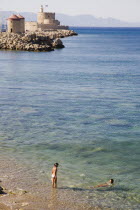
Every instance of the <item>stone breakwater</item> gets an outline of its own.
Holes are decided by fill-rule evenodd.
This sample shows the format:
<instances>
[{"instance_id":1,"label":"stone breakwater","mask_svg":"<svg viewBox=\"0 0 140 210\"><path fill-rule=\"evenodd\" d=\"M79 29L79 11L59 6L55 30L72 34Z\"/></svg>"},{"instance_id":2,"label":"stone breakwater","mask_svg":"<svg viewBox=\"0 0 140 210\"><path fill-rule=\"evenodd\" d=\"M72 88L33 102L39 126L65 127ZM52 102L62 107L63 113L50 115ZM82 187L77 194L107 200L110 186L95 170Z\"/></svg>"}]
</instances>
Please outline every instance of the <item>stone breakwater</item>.
<instances>
[{"instance_id":1,"label":"stone breakwater","mask_svg":"<svg viewBox=\"0 0 140 210\"><path fill-rule=\"evenodd\" d=\"M62 48L64 47L63 43L60 38L62 38L70 36L76 35L78 34L71 30L54 30L56 31L38 32L21 34L2 32L0 34L0 49L7 50L15 50L34 51L50 51L55 49L56 48Z\"/></svg>"}]
</instances>

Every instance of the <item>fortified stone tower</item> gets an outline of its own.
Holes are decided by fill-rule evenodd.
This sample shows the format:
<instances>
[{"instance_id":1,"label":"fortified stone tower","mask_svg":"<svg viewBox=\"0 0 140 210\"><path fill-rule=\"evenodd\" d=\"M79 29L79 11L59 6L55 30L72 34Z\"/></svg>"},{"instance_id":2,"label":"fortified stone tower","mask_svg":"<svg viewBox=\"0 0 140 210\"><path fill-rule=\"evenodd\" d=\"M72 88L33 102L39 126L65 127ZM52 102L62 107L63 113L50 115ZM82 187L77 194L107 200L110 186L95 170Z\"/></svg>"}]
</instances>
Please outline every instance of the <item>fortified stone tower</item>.
<instances>
[{"instance_id":1,"label":"fortified stone tower","mask_svg":"<svg viewBox=\"0 0 140 210\"><path fill-rule=\"evenodd\" d=\"M40 31L55 30L60 29L67 30L69 27L68 26L60 25L60 22L59 21L55 19L55 13L45 12L44 11L42 4L40 8L40 9L37 15L37 22L25 22L25 27L26 31Z\"/></svg>"},{"instance_id":2,"label":"fortified stone tower","mask_svg":"<svg viewBox=\"0 0 140 210\"><path fill-rule=\"evenodd\" d=\"M41 5L39 13L38 11L37 20L38 24L44 24L45 14L43 10L43 6Z\"/></svg>"},{"instance_id":3,"label":"fortified stone tower","mask_svg":"<svg viewBox=\"0 0 140 210\"><path fill-rule=\"evenodd\" d=\"M8 31L10 33L19 33L20 31L20 20L16 15L12 15L7 19Z\"/></svg>"},{"instance_id":4,"label":"fortified stone tower","mask_svg":"<svg viewBox=\"0 0 140 210\"><path fill-rule=\"evenodd\" d=\"M18 16L14 14L12 15L7 19L8 31L10 33L24 33L25 31L25 21L24 17L23 17L20 15L18 15Z\"/></svg>"},{"instance_id":5,"label":"fortified stone tower","mask_svg":"<svg viewBox=\"0 0 140 210\"><path fill-rule=\"evenodd\" d=\"M37 19L38 24L43 24L52 25L56 25L54 26L60 25L60 22L57 20L55 20L55 13L45 12L44 11L43 7L41 4L40 11L38 14Z\"/></svg>"}]
</instances>

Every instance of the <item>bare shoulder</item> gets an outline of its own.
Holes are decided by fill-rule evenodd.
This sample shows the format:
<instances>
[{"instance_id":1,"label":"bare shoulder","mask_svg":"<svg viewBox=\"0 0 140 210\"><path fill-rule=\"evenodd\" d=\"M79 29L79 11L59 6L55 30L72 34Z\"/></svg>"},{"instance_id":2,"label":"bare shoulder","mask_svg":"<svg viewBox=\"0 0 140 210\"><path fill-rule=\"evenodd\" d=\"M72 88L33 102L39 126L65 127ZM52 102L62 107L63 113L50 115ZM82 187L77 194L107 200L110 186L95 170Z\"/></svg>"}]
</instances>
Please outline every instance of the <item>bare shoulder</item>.
<instances>
[{"instance_id":1,"label":"bare shoulder","mask_svg":"<svg viewBox=\"0 0 140 210\"><path fill-rule=\"evenodd\" d=\"M57 167L54 166L52 169L53 172L57 171Z\"/></svg>"}]
</instances>

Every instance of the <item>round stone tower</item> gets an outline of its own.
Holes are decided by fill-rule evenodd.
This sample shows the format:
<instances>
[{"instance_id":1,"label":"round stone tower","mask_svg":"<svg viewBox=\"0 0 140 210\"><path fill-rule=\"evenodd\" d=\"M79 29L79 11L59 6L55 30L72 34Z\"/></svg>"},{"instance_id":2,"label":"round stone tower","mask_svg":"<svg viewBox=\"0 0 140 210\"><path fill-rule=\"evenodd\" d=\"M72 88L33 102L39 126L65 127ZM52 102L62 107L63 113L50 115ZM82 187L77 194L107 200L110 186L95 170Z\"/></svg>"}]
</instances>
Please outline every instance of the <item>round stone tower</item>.
<instances>
[{"instance_id":1,"label":"round stone tower","mask_svg":"<svg viewBox=\"0 0 140 210\"><path fill-rule=\"evenodd\" d=\"M25 33L25 18L19 14L17 16L20 20L20 31L21 33Z\"/></svg>"},{"instance_id":2,"label":"round stone tower","mask_svg":"<svg viewBox=\"0 0 140 210\"><path fill-rule=\"evenodd\" d=\"M18 16L14 15L12 15L7 19L8 31L10 33L19 33L20 31L20 18L19 20Z\"/></svg>"},{"instance_id":3,"label":"round stone tower","mask_svg":"<svg viewBox=\"0 0 140 210\"><path fill-rule=\"evenodd\" d=\"M14 15L15 14L11 15L7 20L8 30L9 33L25 33L25 18L23 16L19 15Z\"/></svg>"},{"instance_id":4,"label":"round stone tower","mask_svg":"<svg viewBox=\"0 0 140 210\"><path fill-rule=\"evenodd\" d=\"M37 20L38 24L44 24L45 14L43 10L43 6L41 5L39 13L38 11Z\"/></svg>"}]
</instances>

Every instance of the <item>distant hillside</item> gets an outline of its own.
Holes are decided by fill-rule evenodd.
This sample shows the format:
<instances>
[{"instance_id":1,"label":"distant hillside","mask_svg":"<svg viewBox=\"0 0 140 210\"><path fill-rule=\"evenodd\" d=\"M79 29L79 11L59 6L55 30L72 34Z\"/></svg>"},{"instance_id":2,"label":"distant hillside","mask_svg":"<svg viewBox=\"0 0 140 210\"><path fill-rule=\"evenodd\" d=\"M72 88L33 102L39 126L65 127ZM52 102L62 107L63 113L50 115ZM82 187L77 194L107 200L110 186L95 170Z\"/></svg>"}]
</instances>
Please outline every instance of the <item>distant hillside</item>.
<instances>
[{"instance_id":1,"label":"distant hillside","mask_svg":"<svg viewBox=\"0 0 140 210\"><path fill-rule=\"evenodd\" d=\"M36 13L26 12L21 12L20 14L24 16L26 19L26 21L37 21L37 14ZM4 23L6 23L6 19L11 15L13 14L17 14L17 12L13 11L0 11L0 17L2 21L2 23L6 24Z\"/></svg>"},{"instance_id":2,"label":"distant hillside","mask_svg":"<svg viewBox=\"0 0 140 210\"><path fill-rule=\"evenodd\" d=\"M56 19L58 19L61 23L61 25L78 26L99 27L140 27L140 23L131 23L125 22L112 18L96 18L95 16L89 15L83 15L71 16L63 14L56 14ZM21 12L20 14L24 16L26 19L26 21L36 21L37 19L37 15L36 13L26 12ZM0 14L2 22L2 23L6 23L6 19L12 14L17 12L14 11L1 11Z\"/></svg>"},{"instance_id":3,"label":"distant hillside","mask_svg":"<svg viewBox=\"0 0 140 210\"><path fill-rule=\"evenodd\" d=\"M64 25L75 26L83 26L94 27L140 27L140 23L130 23L122 21L112 18L96 18L95 16L89 15L83 15L71 16L63 14L56 14L56 18Z\"/></svg>"}]
</instances>

